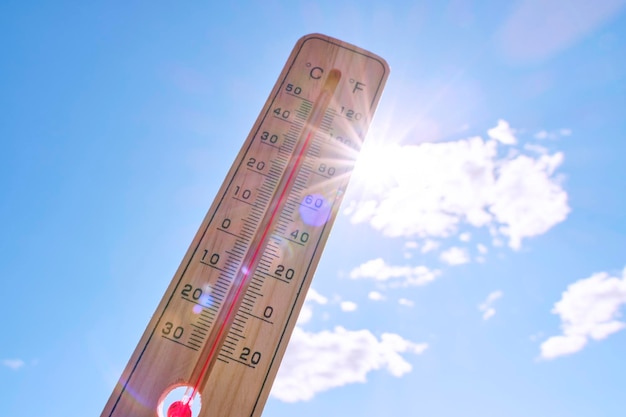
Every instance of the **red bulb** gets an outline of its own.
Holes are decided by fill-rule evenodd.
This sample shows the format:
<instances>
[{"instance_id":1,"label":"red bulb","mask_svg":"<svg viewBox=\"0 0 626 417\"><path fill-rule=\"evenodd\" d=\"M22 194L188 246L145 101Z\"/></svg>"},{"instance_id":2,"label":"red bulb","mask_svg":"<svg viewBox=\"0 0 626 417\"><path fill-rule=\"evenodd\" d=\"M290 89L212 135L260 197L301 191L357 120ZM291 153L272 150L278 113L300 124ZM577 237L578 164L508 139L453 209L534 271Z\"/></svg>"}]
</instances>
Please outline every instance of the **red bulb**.
<instances>
[{"instance_id":1,"label":"red bulb","mask_svg":"<svg viewBox=\"0 0 626 417\"><path fill-rule=\"evenodd\" d=\"M192 417L192 411L189 403L181 401L174 401L169 407L167 413L167 417Z\"/></svg>"}]
</instances>

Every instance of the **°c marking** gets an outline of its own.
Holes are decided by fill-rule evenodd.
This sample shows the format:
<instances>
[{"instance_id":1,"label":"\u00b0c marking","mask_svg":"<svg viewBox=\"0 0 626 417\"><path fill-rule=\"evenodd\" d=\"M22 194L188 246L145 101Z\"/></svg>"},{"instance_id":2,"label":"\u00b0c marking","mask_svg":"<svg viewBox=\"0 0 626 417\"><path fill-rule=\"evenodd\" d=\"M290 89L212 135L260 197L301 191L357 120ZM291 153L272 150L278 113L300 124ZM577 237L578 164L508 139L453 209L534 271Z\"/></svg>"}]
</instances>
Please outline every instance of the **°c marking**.
<instances>
[{"instance_id":1,"label":"\u00b0c marking","mask_svg":"<svg viewBox=\"0 0 626 417\"><path fill-rule=\"evenodd\" d=\"M316 66L310 70L310 78L315 79L317 80L321 78L323 73L324 73L324 69L320 67Z\"/></svg>"}]
</instances>

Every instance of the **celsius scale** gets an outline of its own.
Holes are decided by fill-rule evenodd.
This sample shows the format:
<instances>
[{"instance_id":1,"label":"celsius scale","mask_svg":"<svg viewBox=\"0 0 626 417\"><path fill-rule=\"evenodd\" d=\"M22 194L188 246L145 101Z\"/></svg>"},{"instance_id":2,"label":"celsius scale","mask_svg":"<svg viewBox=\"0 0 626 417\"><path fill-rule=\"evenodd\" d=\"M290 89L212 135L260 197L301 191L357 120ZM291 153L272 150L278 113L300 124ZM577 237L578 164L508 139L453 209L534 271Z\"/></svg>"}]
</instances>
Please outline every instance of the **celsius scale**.
<instances>
[{"instance_id":1,"label":"celsius scale","mask_svg":"<svg viewBox=\"0 0 626 417\"><path fill-rule=\"evenodd\" d=\"M260 416L333 223L389 72L389 67L383 59L362 49L325 35L312 34L303 37L296 44L269 97L227 175L217 195L102 412L101 417L219 417Z\"/></svg>"}]
</instances>

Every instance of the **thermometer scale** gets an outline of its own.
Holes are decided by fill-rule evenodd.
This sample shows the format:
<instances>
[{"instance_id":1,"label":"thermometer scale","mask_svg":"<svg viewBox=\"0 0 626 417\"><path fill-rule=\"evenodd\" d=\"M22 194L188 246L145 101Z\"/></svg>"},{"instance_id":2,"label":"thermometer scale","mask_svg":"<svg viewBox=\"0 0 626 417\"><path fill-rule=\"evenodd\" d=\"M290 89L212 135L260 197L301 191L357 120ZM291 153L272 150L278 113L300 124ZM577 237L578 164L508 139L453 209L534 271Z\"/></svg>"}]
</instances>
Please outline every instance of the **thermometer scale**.
<instances>
[{"instance_id":1,"label":"thermometer scale","mask_svg":"<svg viewBox=\"0 0 626 417\"><path fill-rule=\"evenodd\" d=\"M137 346L100 417L217 417L260 416L342 199L357 157L389 72L386 62L379 57L347 43L319 34L302 37L295 46L270 95Z\"/></svg>"}]
</instances>

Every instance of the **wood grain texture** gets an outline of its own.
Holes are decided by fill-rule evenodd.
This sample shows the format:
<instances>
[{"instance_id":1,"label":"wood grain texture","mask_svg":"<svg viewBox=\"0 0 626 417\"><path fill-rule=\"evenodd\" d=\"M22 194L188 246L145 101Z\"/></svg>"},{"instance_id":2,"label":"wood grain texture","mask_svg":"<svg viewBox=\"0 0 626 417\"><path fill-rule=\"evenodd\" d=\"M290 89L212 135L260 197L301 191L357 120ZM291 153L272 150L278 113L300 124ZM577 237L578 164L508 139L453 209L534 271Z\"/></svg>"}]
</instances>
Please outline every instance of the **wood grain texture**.
<instances>
[{"instance_id":1,"label":"wood grain texture","mask_svg":"<svg viewBox=\"0 0 626 417\"><path fill-rule=\"evenodd\" d=\"M312 34L301 38L295 46L270 95L138 344L102 413L101 417L155 417L160 402L173 387L189 386L200 395L202 403L200 417L260 416L348 183L350 175L389 72L384 60L364 50L324 35Z\"/></svg>"}]
</instances>

